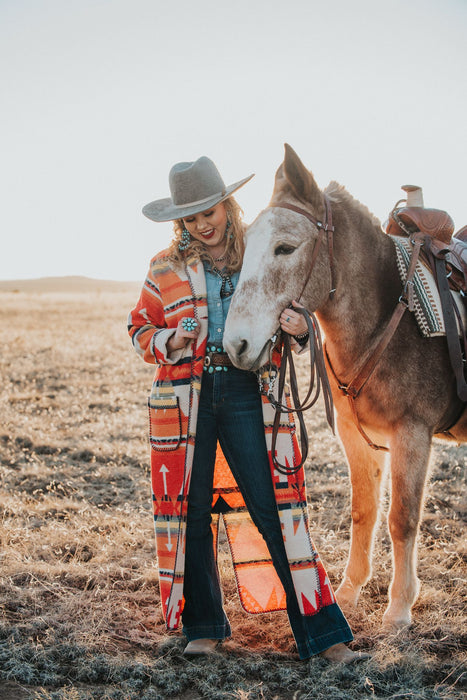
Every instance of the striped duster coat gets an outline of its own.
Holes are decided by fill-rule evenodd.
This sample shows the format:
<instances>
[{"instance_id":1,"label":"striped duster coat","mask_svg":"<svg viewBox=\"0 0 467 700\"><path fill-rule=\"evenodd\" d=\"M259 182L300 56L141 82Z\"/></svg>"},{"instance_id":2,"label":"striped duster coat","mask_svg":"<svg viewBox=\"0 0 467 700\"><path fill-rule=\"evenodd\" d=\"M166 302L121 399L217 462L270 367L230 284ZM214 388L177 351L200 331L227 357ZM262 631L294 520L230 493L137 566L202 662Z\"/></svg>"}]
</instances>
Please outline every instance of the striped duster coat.
<instances>
[{"instance_id":1,"label":"striped duster coat","mask_svg":"<svg viewBox=\"0 0 467 700\"><path fill-rule=\"evenodd\" d=\"M137 305L129 314L129 331L135 350L147 362L156 365L155 376L148 402L151 455L151 482L162 609L168 629L177 629L183 607L183 590L186 519L189 496L191 470L195 445L198 403L202 379L208 327L206 285L203 263L189 256L183 267L175 269L169 262L166 250L153 257ZM218 446L214 480L212 525L216 550L219 519L223 517L236 577L237 586L242 606L249 613L269 612L286 608L285 593L271 561L266 545L250 518L242 497L221 451ZM270 453L274 411L266 396L262 395L265 432L278 511L293 581L302 615L313 615L324 606L334 603L335 597L328 577L310 537L303 468L293 475L282 475L273 469ZM294 465L300 460L292 413L282 414L276 450L280 463ZM202 326L197 340L186 347L168 354L166 344L183 316L194 317ZM280 364L280 354L277 350L273 357L273 364Z\"/></svg>"}]
</instances>

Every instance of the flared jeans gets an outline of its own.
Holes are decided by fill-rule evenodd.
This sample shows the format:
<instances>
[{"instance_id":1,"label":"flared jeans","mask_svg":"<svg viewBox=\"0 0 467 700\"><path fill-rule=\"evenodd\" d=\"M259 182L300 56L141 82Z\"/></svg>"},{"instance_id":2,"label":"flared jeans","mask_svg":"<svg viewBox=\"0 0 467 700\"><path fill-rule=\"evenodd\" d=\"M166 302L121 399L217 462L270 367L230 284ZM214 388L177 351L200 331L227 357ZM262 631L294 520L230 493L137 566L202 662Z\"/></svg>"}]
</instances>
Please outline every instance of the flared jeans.
<instances>
[{"instance_id":1,"label":"flared jeans","mask_svg":"<svg viewBox=\"0 0 467 700\"><path fill-rule=\"evenodd\" d=\"M204 373L200 395L194 456L188 506L184 590L185 606L182 614L183 630L189 641L202 638L223 640L232 634L224 609L218 570L214 554L211 521L214 467L218 440L240 490L251 517L266 543L275 568L285 590L288 616L300 658L304 659L321 652L338 642L350 642L353 637L347 622L337 603L323 608L313 616L303 616L299 608L284 545L273 487L265 439L262 408L256 375L251 372L231 368L211 374Z\"/></svg>"}]
</instances>

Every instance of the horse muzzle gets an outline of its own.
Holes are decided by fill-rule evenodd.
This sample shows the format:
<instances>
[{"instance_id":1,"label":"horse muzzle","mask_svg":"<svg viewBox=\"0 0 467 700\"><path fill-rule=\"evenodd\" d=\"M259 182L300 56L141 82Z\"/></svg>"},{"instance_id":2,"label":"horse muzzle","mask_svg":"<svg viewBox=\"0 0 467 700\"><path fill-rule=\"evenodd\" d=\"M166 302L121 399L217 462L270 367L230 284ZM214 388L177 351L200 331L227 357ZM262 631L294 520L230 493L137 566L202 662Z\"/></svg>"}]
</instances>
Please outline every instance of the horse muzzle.
<instances>
[{"instance_id":1,"label":"horse muzzle","mask_svg":"<svg viewBox=\"0 0 467 700\"><path fill-rule=\"evenodd\" d=\"M269 358L269 349L271 345L269 338L263 345L259 347L248 339L238 336L232 336L225 332L223 340L224 349L228 354L232 362L237 368L250 371L255 371L265 364Z\"/></svg>"}]
</instances>

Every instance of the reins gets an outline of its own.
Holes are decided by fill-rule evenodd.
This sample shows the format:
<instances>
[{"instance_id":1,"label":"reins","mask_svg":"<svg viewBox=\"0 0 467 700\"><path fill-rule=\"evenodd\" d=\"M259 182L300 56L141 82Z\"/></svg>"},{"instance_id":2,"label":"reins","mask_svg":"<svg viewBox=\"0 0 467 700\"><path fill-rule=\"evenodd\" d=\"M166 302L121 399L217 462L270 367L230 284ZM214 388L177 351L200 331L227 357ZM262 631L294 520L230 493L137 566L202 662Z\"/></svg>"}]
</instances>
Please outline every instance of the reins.
<instances>
[{"instance_id":1,"label":"reins","mask_svg":"<svg viewBox=\"0 0 467 700\"><path fill-rule=\"evenodd\" d=\"M306 321L309 335L309 346L310 378L308 390L305 399L301 402L289 334L285 334L283 340L283 351L278 374L278 400L274 398L273 390L275 381L270 381L267 397L276 410L273 423L271 453L274 466L281 474L294 474L299 471L307 459L309 446L308 434L306 428L303 413L315 404L322 390L325 406L327 420L334 433L334 416L332 395L325 367L323 348L319 327L315 316L303 308L295 308L295 310L303 315ZM276 455L276 447L277 437L280 427L280 419L283 412L295 412L300 426L301 461L294 466L284 465L279 462ZM291 406L282 404L280 399L283 395L288 365L289 370Z\"/></svg>"},{"instance_id":2,"label":"reins","mask_svg":"<svg viewBox=\"0 0 467 700\"><path fill-rule=\"evenodd\" d=\"M271 449L273 465L281 474L296 474L304 464L308 456L309 442L303 413L315 404L322 390L327 420L334 433L334 416L332 395L326 371L322 341L318 323L313 313L308 312L305 308L297 307L293 309L302 314L307 324L309 339L310 380L306 398L302 402L299 395L298 385L289 334L283 334L283 349L280 367L278 373L278 400L275 399L273 391L276 377L270 380L267 397L275 409L275 413L272 432L272 444ZM314 246L310 265L298 300L300 300L312 273L324 238L327 237L331 271L331 289L329 293L331 299L335 293L334 273L332 212L328 198L324 194L325 214L324 224L305 210L294 205L285 203L271 208L279 208L288 209L304 216L318 228L319 233ZM276 457L276 444L280 426L281 413L296 412L300 428L301 460L294 466L281 464ZM287 367L289 367L291 406L281 403L286 379ZM276 334L271 337L271 354L277 338Z\"/></svg>"}]
</instances>

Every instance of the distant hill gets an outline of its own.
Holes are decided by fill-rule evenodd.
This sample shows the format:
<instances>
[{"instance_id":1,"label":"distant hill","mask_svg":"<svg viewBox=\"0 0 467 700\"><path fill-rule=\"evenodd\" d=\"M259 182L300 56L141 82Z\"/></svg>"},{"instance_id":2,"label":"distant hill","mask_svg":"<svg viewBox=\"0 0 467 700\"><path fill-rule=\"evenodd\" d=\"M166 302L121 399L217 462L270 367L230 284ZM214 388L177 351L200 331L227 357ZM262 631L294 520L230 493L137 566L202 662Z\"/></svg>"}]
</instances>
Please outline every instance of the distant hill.
<instances>
[{"instance_id":1,"label":"distant hill","mask_svg":"<svg viewBox=\"0 0 467 700\"><path fill-rule=\"evenodd\" d=\"M141 287L141 282L105 280L101 280L80 276L66 276L62 277L46 277L34 279L14 280L0 280L0 292L56 293L103 292L137 292Z\"/></svg>"}]
</instances>

